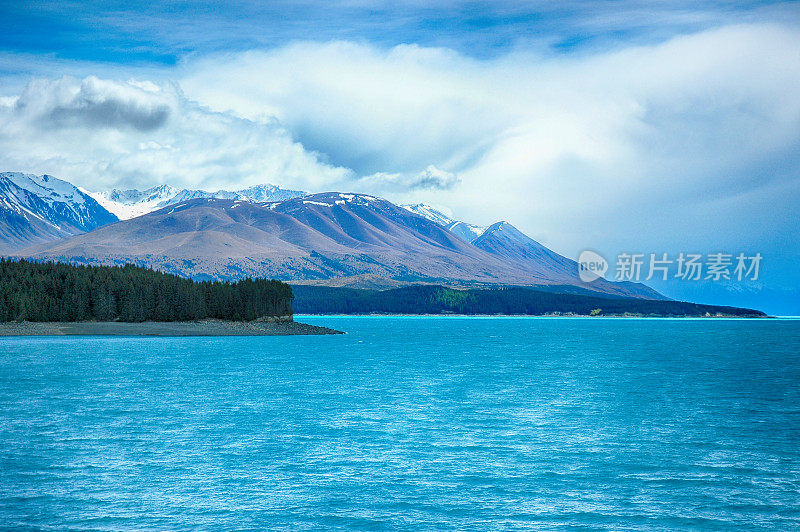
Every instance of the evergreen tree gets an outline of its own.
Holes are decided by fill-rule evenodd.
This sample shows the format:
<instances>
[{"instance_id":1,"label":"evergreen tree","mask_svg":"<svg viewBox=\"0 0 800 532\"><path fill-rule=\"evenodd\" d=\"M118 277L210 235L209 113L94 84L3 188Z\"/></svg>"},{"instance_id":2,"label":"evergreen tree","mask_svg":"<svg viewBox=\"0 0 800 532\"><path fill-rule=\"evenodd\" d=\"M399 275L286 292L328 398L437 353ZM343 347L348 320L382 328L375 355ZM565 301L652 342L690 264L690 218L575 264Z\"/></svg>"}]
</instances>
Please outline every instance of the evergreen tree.
<instances>
[{"instance_id":1,"label":"evergreen tree","mask_svg":"<svg viewBox=\"0 0 800 532\"><path fill-rule=\"evenodd\" d=\"M250 320L271 316L292 314L292 292L289 286L281 282L261 279L246 279L235 283L219 282L199 282L132 265L118 267L96 266L80 266L58 263L0 259L0 321L43 321L116 320L134 322L148 321L177 321L213 318L227 320Z\"/></svg>"}]
</instances>

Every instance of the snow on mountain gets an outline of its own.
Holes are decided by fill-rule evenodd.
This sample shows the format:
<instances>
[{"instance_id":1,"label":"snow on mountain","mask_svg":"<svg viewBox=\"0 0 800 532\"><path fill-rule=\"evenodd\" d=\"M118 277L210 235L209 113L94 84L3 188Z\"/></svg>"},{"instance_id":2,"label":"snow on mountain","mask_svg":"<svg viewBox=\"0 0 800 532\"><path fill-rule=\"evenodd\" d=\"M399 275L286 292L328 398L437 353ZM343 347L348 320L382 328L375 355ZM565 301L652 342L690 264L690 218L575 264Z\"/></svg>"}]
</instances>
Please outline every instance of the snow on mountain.
<instances>
[{"instance_id":1,"label":"snow on mountain","mask_svg":"<svg viewBox=\"0 0 800 532\"><path fill-rule=\"evenodd\" d=\"M120 190L116 189L98 193L85 191L106 209L114 214L120 219L130 219L163 207L169 204L170 199L174 198L179 193L178 189L167 185L160 185L141 191L136 189Z\"/></svg>"},{"instance_id":2,"label":"snow on mountain","mask_svg":"<svg viewBox=\"0 0 800 532\"><path fill-rule=\"evenodd\" d=\"M76 187L69 183L48 175L39 176L14 172L0 173L0 248L11 249L20 249L29 245L86 232L106 224L117 221L117 217L104 208L99 203Z\"/></svg>"},{"instance_id":3,"label":"snow on mountain","mask_svg":"<svg viewBox=\"0 0 800 532\"><path fill-rule=\"evenodd\" d=\"M472 241L473 245L493 255L509 261L514 261L524 265L534 274L544 276L552 276L556 274L567 276L576 276L578 269L577 263L551 250L528 236L506 221L500 221L491 225L477 238Z\"/></svg>"},{"instance_id":4,"label":"snow on mountain","mask_svg":"<svg viewBox=\"0 0 800 532\"><path fill-rule=\"evenodd\" d=\"M253 202L269 202L286 200L307 195L307 193L303 191L284 189L274 185L268 184L262 184L237 191L234 193L240 197L233 199L247 199ZM218 195L214 196L223 199L228 199Z\"/></svg>"},{"instance_id":5,"label":"snow on mountain","mask_svg":"<svg viewBox=\"0 0 800 532\"><path fill-rule=\"evenodd\" d=\"M109 200L127 204L140 203L155 203L166 200L176 195L179 191L175 188L168 185L160 185L141 191L135 189L123 190L119 190L115 189L106 193Z\"/></svg>"},{"instance_id":6,"label":"snow on mountain","mask_svg":"<svg viewBox=\"0 0 800 532\"><path fill-rule=\"evenodd\" d=\"M105 223L117 220L89 196L71 184L49 175L39 176L14 172L0 173L0 194L6 206L21 212L26 212L33 216L43 219L58 227L62 225L72 226L85 232Z\"/></svg>"},{"instance_id":7,"label":"snow on mountain","mask_svg":"<svg viewBox=\"0 0 800 532\"><path fill-rule=\"evenodd\" d=\"M463 239L471 243L486 231L485 227L478 226L461 221L456 221L446 226L446 228Z\"/></svg>"},{"instance_id":8,"label":"snow on mountain","mask_svg":"<svg viewBox=\"0 0 800 532\"><path fill-rule=\"evenodd\" d=\"M446 228L467 242L472 242L483 233L486 228L460 221L455 220L443 212L427 204L421 203L417 204L412 204L400 205L402 208L419 215Z\"/></svg>"},{"instance_id":9,"label":"snow on mountain","mask_svg":"<svg viewBox=\"0 0 800 532\"><path fill-rule=\"evenodd\" d=\"M84 195L70 184L48 175L39 176L14 172L0 173L4 195L9 200L21 208L31 208L36 200L34 198L45 202L49 207L57 203L80 205L84 203Z\"/></svg>"},{"instance_id":10,"label":"snow on mountain","mask_svg":"<svg viewBox=\"0 0 800 532\"><path fill-rule=\"evenodd\" d=\"M303 205L314 205L331 207L337 205L358 205L365 206L380 202L389 203L385 200L377 198L373 196L362 194L340 193L333 192L331 193L323 193L310 195L306 198L304 197L299 200ZM282 203L287 200L283 200L275 203Z\"/></svg>"},{"instance_id":11,"label":"snow on mountain","mask_svg":"<svg viewBox=\"0 0 800 532\"><path fill-rule=\"evenodd\" d=\"M442 226L448 226L456 221L443 212L427 204L421 203L417 204L409 204L401 205L399 206L411 212L421 216Z\"/></svg>"},{"instance_id":12,"label":"snow on mountain","mask_svg":"<svg viewBox=\"0 0 800 532\"><path fill-rule=\"evenodd\" d=\"M234 275L270 277L358 286L388 286L412 282L429 282L528 285L567 284L610 294L644 297L662 297L643 285L612 283L602 280L588 287L578 279L577 264L533 240L507 222L499 222L485 229L463 222L425 204L399 206L387 200L370 195L331 192L308 195L267 184L237 191L178 190L165 184L145 190L117 190L91 195L68 183L48 175L39 176L5 172L0 175L0 254L87 263L117 263L124 259L185 275L218 278ZM119 222L113 212L130 219Z\"/></svg>"},{"instance_id":13,"label":"snow on mountain","mask_svg":"<svg viewBox=\"0 0 800 532\"><path fill-rule=\"evenodd\" d=\"M128 219L137 217L170 205L181 203L195 199L211 198L220 199L230 199L254 202L262 202L279 201L307 195L302 191L283 189L277 186L269 184L263 184L236 191L219 190L215 192L187 189L177 189L168 185L161 185L141 191L135 189L125 190L114 190L102 192L86 192L107 209L121 219Z\"/></svg>"},{"instance_id":14,"label":"snow on mountain","mask_svg":"<svg viewBox=\"0 0 800 532\"><path fill-rule=\"evenodd\" d=\"M160 205L159 208L170 204L175 204L196 199L210 198L215 197L212 193L200 190L195 190L183 189L178 192L172 197L167 199L164 205ZM226 199L233 199L231 198L223 198Z\"/></svg>"},{"instance_id":15,"label":"snow on mountain","mask_svg":"<svg viewBox=\"0 0 800 532\"><path fill-rule=\"evenodd\" d=\"M247 277L279 278L284 280L357 287L386 287L412 283L503 285L570 285L616 295L643 295L644 287L632 284L625 286L603 280L586 287L580 280L576 263L542 246L506 223L495 224L472 244L440 225L386 200L369 195L328 192L273 202L256 202L210 198L192 200L57 242L29 249L28 256L94 264L131 262L194 278L237 279Z\"/></svg>"}]
</instances>

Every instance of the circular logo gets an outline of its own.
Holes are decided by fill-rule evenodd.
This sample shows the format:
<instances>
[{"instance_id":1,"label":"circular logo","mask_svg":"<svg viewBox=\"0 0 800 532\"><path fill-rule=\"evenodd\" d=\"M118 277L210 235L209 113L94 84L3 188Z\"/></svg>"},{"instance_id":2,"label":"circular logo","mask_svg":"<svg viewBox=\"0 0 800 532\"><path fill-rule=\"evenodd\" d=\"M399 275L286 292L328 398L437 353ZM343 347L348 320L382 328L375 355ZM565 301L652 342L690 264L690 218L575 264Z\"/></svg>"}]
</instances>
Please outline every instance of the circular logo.
<instances>
[{"instance_id":1,"label":"circular logo","mask_svg":"<svg viewBox=\"0 0 800 532\"><path fill-rule=\"evenodd\" d=\"M604 276L608 269L608 263L602 256L595 252L590 250L585 250L579 254L578 262L579 276L582 281L587 283L595 281Z\"/></svg>"}]
</instances>

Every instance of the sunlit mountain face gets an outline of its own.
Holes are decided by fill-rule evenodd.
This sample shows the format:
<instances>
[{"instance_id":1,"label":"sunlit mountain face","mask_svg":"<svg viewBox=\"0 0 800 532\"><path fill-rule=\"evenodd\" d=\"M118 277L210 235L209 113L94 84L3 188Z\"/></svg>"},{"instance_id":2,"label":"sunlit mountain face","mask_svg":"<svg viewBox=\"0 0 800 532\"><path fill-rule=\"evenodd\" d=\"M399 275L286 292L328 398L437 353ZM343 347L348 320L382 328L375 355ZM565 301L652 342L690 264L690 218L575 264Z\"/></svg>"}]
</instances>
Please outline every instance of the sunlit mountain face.
<instances>
[{"instance_id":1,"label":"sunlit mountain face","mask_svg":"<svg viewBox=\"0 0 800 532\"><path fill-rule=\"evenodd\" d=\"M400 206L372 195L345 193L306 194L269 185L235 192L180 191L166 185L144 190L118 190L96 195L109 210L69 183L49 177L12 175L38 185L43 198L28 191L29 215L38 216L35 207L57 196L65 213L87 212L86 205L92 206L93 219L67 233L46 233L22 242L6 241L16 255L77 263L100 264L136 263L194 278L234 279L248 277L265 277L342 286L392 287L418 282L471 286L486 285L571 285L602 293L659 299L662 295L642 285L601 282L588 285L579 279L577 264L537 243L507 222L498 222L482 230L477 238L464 238L453 228L456 221L429 206ZM108 210L119 212L122 221L107 226L118 218ZM52 188L43 188L40 183L53 183ZM6 202L17 196L7 195Z\"/></svg>"},{"instance_id":2,"label":"sunlit mountain face","mask_svg":"<svg viewBox=\"0 0 800 532\"><path fill-rule=\"evenodd\" d=\"M105 209L91 197L69 183L48 175L39 176L14 172L0 173L0 252L12 253L33 244L59 239L88 231L117 220L116 216Z\"/></svg>"}]
</instances>

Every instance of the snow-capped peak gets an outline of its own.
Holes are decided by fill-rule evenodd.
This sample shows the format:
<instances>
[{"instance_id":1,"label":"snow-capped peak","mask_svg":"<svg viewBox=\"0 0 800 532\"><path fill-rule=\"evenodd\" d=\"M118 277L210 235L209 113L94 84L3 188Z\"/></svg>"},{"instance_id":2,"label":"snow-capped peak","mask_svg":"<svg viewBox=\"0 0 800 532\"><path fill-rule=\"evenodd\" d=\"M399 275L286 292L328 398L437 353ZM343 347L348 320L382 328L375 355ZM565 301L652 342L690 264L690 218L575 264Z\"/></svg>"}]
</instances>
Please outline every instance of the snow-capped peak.
<instances>
[{"instance_id":1,"label":"snow-capped peak","mask_svg":"<svg viewBox=\"0 0 800 532\"><path fill-rule=\"evenodd\" d=\"M84 196L78 188L67 182L46 174L39 176L32 174L25 174L17 172L0 173L0 178L9 182L18 188L28 192L38 197L49 204L56 202L67 202L75 204L84 204Z\"/></svg>"},{"instance_id":2,"label":"snow-capped peak","mask_svg":"<svg viewBox=\"0 0 800 532\"><path fill-rule=\"evenodd\" d=\"M4 209L17 213L27 219L37 219L62 232L71 233L90 230L100 225L116 221L116 217L102 207L94 200L74 185L46 174L40 176L15 172L0 173L0 197Z\"/></svg>"},{"instance_id":3,"label":"snow-capped peak","mask_svg":"<svg viewBox=\"0 0 800 532\"><path fill-rule=\"evenodd\" d=\"M486 228L486 229L480 236L481 240L491 237L498 237L506 240L506 241L521 245L534 245L542 248L542 245L535 241L507 221L498 221Z\"/></svg>"},{"instance_id":4,"label":"snow-capped peak","mask_svg":"<svg viewBox=\"0 0 800 532\"><path fill-rule=\"evenodd\" d=\"M111 189L113 190L98 193L109 200L119 203L130 205L141 202L155 202L173 197L178 193L178 190L168 185L158 185L145 190L129 189Z\"/></svg>"},{"instance_id":5,"label":"snow-capped peak","mask_svg":"<svg viewBox=\"0 0 800 532\"><path fill-rule=\"evenodd\" d=\"M141 191L134 189L125 190L113 189L109 191L93 193L87 191L98 203L121 219L127 219L139 216L168 205L170 200L178 194L178 190L168 185L160 185Z\"/></svg>"},{"instance_id":6,"label":"snow-capped peak","mask_svg":"<svg viewBox=\"0 0 800 532\"><path fill-rule=\"evenodd\" d=\"M272 184L263 184L236 191L219 190L215 192L191 189L180 189L164 184L140 191L136 189L122 190L116 189L104 192L86 192L107 209L121 219L128 219L140 216L167 206L192 200L204 198L228 199L255 202L262 202L279 201L307 195L302 191L284 189Z\"/></svg>"},{"instance_id":7,"label":"snow-capped peak","mask_svg":"<svg viewBox=\"0 0 800 532\"><path fill-rule=\"evenodd\" d=\"M283 189L275 185L269 184L262 184L236 191L235 194L243 199L247 199L253 202L267 202L287 200L292 198L305 196L307 193L303 191Z\"/></svg>"},{"instance_id":8,"label":"snow-capped peak","mask_svg":"<svg viewBox=\"0 0 800 532\"><path fill-rule=\"evenodd\" d=\"M464 240L471 242L483 234L486 228L461 221L455 220L440 210L422 202L417 204L413 204L399 205L403 208L411 212L419 215L433 222L443 226Z\"/></svg>"},{"instance_id":9,"label":"snow-capped peak","mask_svg":"<svg viewBox=\"0 0 800 532\"><path fill-rule=\"evenodd\" d=\"M421 216L442 226L447 226L455 222L450 216L428 204L422 203L416 204L406 204L399 206L413 213Z\"/></svg>"},{"instance_id":10,"label":"snow-capped peak","mask_svg":"<svg viewBox=\"0 0 800 532\"><path fill-rule=\"evenodd\" d=\"M477 238L484 234L487 228L471 224L461 221L456 221L446 226L446 228L461 238L471 243Z\"/></svg>"},{"instance_id":11,"label":"snow-capped peak","mask_svg":"<svg viewBox=\"0 0 800 532\"><path fill-rule=\"evenodd\" d=\"M169 185L160 185L146 190L142 193L144 197L140 201L150 202L163 201L174 197L179 191L175 188Z\"/></svg>"}]
</instances>

